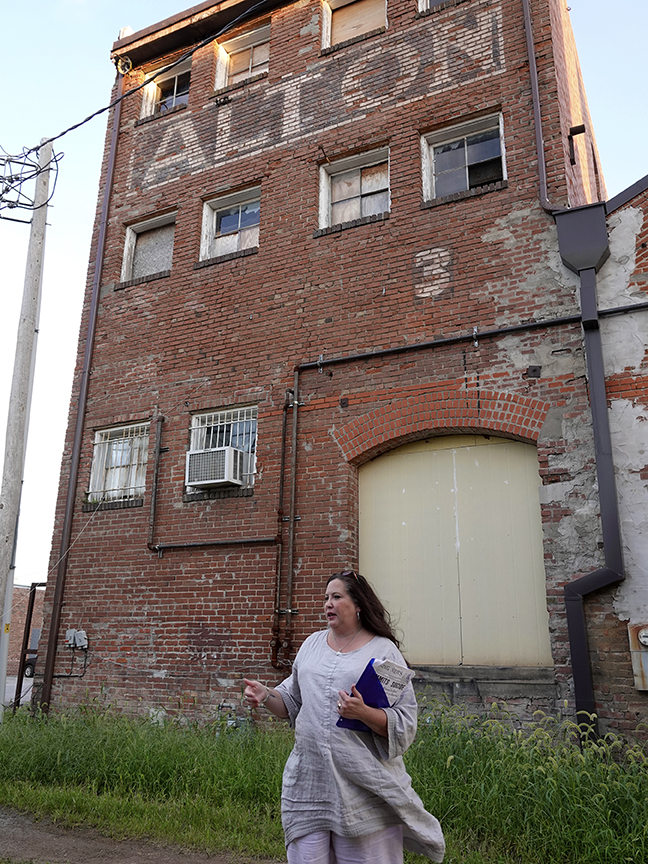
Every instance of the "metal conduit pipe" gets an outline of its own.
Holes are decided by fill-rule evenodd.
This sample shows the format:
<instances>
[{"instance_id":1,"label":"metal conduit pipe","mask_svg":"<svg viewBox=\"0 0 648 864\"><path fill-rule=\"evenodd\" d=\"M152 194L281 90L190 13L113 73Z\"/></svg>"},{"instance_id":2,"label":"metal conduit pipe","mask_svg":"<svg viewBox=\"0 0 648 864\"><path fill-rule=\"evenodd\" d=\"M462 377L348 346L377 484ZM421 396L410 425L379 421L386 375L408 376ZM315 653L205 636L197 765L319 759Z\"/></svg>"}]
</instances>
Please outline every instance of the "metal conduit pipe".
<instances>
[{"instance_id":1,"label":"metal conduit pipe","mask_svg":"<svg viewBox=\"0 0 648 864\"><path fill-rule=\"evenodd\" d=\"M106 178L103 195L87 332L80 386L68 485L55 587L40 703L41 710L47 713L50 704L58 637L67 570L72 525L77 487L84 421L88 395L90 373L94 344L98 311L101 279L103 268L109 206L114 177L122 106L123 76L117 73L117 99L114 111Z\"/></svg>"},{"instance_id":2,"label":"metal conduit pipe","mask_svg":"<svg viewBox=\"0 0 648 864\"><path fill-rule=\"evenodd\" d=\"M271 646L271 664L274 668L281 669L285 667L284 663L278 659L278 654L281 647L280 633L281 597L283 553L283 533L285 473L285 460L287 429L287 416L291 403L292 391L288 390L286 392L282 414L282 429L280 459L280 469L277 511L277 546L275 580L275 594Z\"/></svg>"},{"instance_id":3,"label":"metal conduit pipe","mask_svg":"<svg viewBox=\"0 0 648 864\"><path fill-rule=\"evenodd\" d=\"M244 538L235 538L219 540L210 540L187 542L180 542L162 543L156 544L153 550L158 553L158 557L162 558L164 551L168 550L187 549L234 546L245 545L275 545L277 537L246 537Z\"/></svg>"},{"instance_id":4,"label":"metal conduit pipe","mask_svg":"<svg viewBox=\"0 0 648 864\"><path fill-rule=\"evenodd\" d=\"M149 529L147 546L150 551L158 551L154 542L156 510L157 506L157 494L161 455L162 425L166 419L159 414L156 419L154 454L154 462L149 519Z\"/></svg>"}]
</instances>

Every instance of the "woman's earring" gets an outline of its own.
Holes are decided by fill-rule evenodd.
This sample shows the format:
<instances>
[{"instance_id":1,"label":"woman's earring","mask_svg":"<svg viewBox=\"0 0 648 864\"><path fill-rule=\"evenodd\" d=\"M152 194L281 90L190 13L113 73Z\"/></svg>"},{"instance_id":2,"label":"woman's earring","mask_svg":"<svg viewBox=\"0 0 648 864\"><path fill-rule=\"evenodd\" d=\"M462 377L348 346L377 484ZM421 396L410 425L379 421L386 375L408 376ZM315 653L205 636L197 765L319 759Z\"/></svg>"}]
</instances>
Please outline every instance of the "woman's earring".
<instances>
[{"instance_id":1,"label":"woman's earring","mask_svg":"<svg viewBox=\"0 0 648 864\"><path fill-rule=\"evenodd\" d=\"M357 610L356 613L357 618L359 621L360 617L360 610Z\"/></svg>"}]
</instances>

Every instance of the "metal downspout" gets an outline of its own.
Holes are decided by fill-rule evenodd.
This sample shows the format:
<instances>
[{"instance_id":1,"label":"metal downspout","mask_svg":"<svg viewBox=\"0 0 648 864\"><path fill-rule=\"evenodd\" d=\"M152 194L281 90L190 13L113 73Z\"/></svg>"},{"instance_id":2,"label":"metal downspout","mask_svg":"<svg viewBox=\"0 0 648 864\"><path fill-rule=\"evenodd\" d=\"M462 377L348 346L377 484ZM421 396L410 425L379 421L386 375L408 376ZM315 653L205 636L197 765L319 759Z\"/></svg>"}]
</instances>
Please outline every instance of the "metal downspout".
<instances>
[{"instance_id":1,"label":"metal downspout","mask_svg":"<svg viewBox=\"0 0 648 864\"><path fill-rule=\"evenodd\" d=\"M289 400L292 391L288 390L285 397L282 413L282 427L279 486L277 510L277 544L275 582L275 594L271 646L271 665L275 668L282 669L285 664L277 658L281 646L280 635L281 594L283 553L284 492L285 484L284 476L285 472L285 459L287 431L287 414L291 404Z\"/></svg>"},{"instance_id":2,"label":"metal downspout","mask_svg":"<svg viewBox=\"0 0 648 864\"><path fill-rule=\"evenodd\" d=\"M66 576L80 461L85 413L87 404L90 370L95 338L99 301L100 284L103 268L110 198L114 178L119 129L122 109L123 75L117 74L117 100L114 111L109 157L103 196L98 239L83 365L81 376L78 405L63 525L53 602L40 703L41 710L46 713L49 709Z\"/></svg>"},{"instance_id":3,"label":"metal downspout","mask_svg":"<svg viewBox=\"0 0 648 864\"><path fill-rule=\"evenodd\" d=\"M596 591L611 586L624 579L618 504L611 445L601 337L596 306L596 271L592 268L579 273L583 320L585 351L587 363L591 411L594 436L605 566L565 585L564 589L575 696L577 721L591 725L593 734L599 736L585 616L584 597ZM591 316L585 316L585 304L591 304Z\"/></svg>"},{"instance_id":4,"label":"metal downspout","mask_svg":"<svg viewBox=\"0 0 648 864\"><path fill-rule=\"evenodd\" d=\"M577 722L588 724L594 737L599 735L583 598L594 592L624 580L620 526L605 383L605 375L596 288L596 274L609 255L604 203L599 203L569 210L556 215L560 253L564 264L579 275L581 310L595 451L605 566L565 585L564 591L570 646Z\"/></svg>"},{"instance_id":5,"label":"metal downspout","mask_svg":"<svg viewBox=\"0 0 648 864\"><path fill-rule=\"evenodd\" d=\"M542 125L538 75L529 0L522 0L524 21L532 96L532 102L538 167L539 187L539 197L541 205L546 212L552 214L557 210L564 209L549 201L547 189L547 177L545 153L545 146Z\"/></svg>"},{"instance_id":6,"label":"metal downspout","mask_svg":"<svg viewBox=\"0 0 648 864\"><path fill-rule=\"evenodd\" d=\"M286 650L290 650L292 638L292 617L295 611L293 607L294 544L296 513L296 484L297 450L298 416L299 404L299 369L295 368L294 375L292 409L293 409L291 451L291 476L289 522L289 541L286 582L286 627L282 647Z\"/></svg>"}]
</instances>

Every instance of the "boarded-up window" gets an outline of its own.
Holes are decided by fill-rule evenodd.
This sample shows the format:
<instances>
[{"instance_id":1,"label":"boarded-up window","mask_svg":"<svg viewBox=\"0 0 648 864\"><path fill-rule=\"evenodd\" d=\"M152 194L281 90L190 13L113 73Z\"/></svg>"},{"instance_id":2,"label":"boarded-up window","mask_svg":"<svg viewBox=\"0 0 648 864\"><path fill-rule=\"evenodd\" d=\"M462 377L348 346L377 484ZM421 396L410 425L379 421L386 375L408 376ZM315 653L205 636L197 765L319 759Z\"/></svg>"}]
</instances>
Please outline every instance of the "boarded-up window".
<instances>
[{"instance_id":1,"label":"boarded-up window","mask_svg":"<svg viewBox=\"0 0 648 864\"><path fill-rule=\"evenodd\" d=\"M136 279L171 269L175 224L170 224L138 233L135 242L131 278Z\"/></svg>"},{"instance_id":2,"label":"boarded-up window","mask_svg":"<svg viewBox=\"0 0 648 864\"><path fill-rule=\"evenodd\" d=\"M386 7L385 0L358 0L344 5L331 4L332 15L331 24L331 37L330 44L335 45L386 25Z\"/></svg>"},{"instance_id":3,"label":"boarded-up window","mask_svg":"<svg viewBox=\"0 0 648 864\"><path fill-rule=\"evenodd\" d=\"M551 666L538 487L539 479L536 448L520 442L477 436L453 436L405 445L361 467L359 472L360 516L360 569L371 580L404 634L406 654L410 663L440 665Z\"/></svg>"}]
</instances>

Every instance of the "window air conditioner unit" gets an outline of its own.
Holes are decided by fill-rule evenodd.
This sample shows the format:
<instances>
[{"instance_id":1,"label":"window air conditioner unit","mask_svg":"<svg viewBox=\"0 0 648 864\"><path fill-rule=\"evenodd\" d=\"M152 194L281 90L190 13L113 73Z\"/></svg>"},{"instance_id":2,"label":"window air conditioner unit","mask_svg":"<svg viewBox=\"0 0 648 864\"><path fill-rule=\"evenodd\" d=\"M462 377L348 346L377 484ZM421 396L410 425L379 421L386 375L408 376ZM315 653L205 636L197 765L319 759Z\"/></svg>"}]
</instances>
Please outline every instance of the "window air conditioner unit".
<instances>
[{"instance_id":1,"label":"window air conditioner unit","mask_svg":"<svg viewBox=\"0 0 648 864\"><path fill-rule=\"evenodd\" d=\"M247 467L249 453L228 446L206 450L187 452L185 485L192 487L223 485L243 485L246 479L245 474Z\"/></svg>"}]
</instances>

